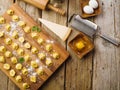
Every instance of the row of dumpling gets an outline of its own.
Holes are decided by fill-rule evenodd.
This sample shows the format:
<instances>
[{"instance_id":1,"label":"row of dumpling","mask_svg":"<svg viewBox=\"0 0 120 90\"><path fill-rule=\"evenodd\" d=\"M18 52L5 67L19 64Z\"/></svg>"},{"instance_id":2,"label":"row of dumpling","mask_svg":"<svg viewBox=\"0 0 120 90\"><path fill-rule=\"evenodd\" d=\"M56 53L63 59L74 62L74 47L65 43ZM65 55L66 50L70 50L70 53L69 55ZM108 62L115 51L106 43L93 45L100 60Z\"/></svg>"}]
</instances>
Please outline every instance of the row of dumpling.
<instances>
[{"instance_id":1,"label":"row of dumpling","mask_svg":"<svg viewBox=\"0 0 120 90\"><path fill-rule=\"evenodd\" d=\"M25 42L25 41L24 37L20 37L19 38L18 33L16 29L12 34L12 37L15 39L20 38L18 39L21 43L24 43L25 48L29 49L30 48L31 48L31 52L34 53L32 54L38 53L38 49L36 47L32 47L32 49L30 43L28 42L25 43L23 42ZM40 37L39 38L38 36L37 33L38 32L32 32L31 35L32 38L36 38L37 36L38 38L37 37L37 43L41 45L42 44L46 41L44 40ZM24 31L28 33L28 32L32 31L31 30L29 26L26 26L25 22L21 21L20 21L18 25L24 28ZM7 11L9 15L13 15L13 16L12 17L14 21L20 20L19 19L19 17L15 15L12 14L14 14L14 11L13 10L9 10ZM45 46L45 50L49 52L50 51L52 50L52 45L50 44L48 44ZM13 41L9 38L8 37L5 41L6 44L10 45L12 42ZM56 59L59 58L59 54L56 52L54 52L52 56L54 56L52 57ZM6 26L6 30L9 31L10 31L11 27L10 24L7 24ZM11 46L13 46L13 49L18 49L19 46L15 43ZM0 32L0 37L3 37L4 36L4 32ZM20 54L20 55L23 54L23 50L18 50L21 51ZM42 54L37 55L39 56Z\"/></svg>"}]
</instances>

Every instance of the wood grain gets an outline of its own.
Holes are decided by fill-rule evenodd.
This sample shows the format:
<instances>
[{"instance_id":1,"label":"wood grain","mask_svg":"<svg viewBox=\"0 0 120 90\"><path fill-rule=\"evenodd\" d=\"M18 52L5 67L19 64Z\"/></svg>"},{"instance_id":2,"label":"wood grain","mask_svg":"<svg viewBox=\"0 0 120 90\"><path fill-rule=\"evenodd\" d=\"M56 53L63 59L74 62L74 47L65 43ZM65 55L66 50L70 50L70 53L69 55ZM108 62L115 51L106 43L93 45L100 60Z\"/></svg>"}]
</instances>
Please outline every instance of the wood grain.
<instances>
[{"instance_id":1,"label":"wood grain","mask_svg":"<svg viewBox=\"0 0 120 90\"><path fill-rule=\"evenodd\" d=\"M91 90L92 74L92 55L93 57L92 53L91 53L87 55L82 59L81 60L78 58L77 57L69 47L68 46L68 50L70 53L71 58L70 59L66 64L66 79L65 83L66 81L65 89L68 90ZM80 13L80 0L72 0L70 1L69 2L69 16L70 16L74 13ZM69 39L68 42L73 38L74 38L75 35L79 33L80 32L78 32L74 30Z\"/></svg>"},{"instance_id":2,"label":"wood grain","mask_svg":"<svg viewBox=\"0 0 120 90\"><path fill-rule=\"evenodd\" d=\"M0 85L0 89L3 90L9 90L7 89L11 90L9 89L13 90L17 90L19 88L17 87L16 86L4 73L0 70L0 81L1 79ZM0 0L0 15L3 15L5 12L10 6L11 5L13 5L11 4L15 1L13 0L6 0L6 2L9 2L7 3L6 4L4 0Z\"/></svg>"},{"instance_id":3,"label":"wood grain","mask_svg":"<svg viewBox=\"0 0 120 90\"><path fill-rule=\"evenodd\" d=\"M96 46L94 58L94 62L93 67L94 65L93 84L93 90L119 90L120 88L120 74L118 70L119 67L120 69L120 59L119 54L120 56L120 48L118 48L114 46L108 42L102 39L98 38L95 41ZM105 34L115 38L118 38L120 41L120 32L118 32L118 29L120 29L119 24L120 26L120 17L119 15L120 11L117 9L120 9L120 5L119 0L111 0L107 1L105 0L101 0L101 2L100 2L103 9L103 13L95 19L95 21L101 28L102 33L106 33Z\"/></svg>"},{"instance_id":4,"label":"wood grain","mask_svg":"<svg viewBox=\"0 0 120 90\"><path fill-rule=\"evenodd\" d=\"M43 83L44 82L48 79L49 75L50 77L51 75L58 67L58 66L62 64L64 60L66 60L68 56L68 53L64 50L63 49L61 46L54 41L54 44L52 44L53 48L56 52L59 52L60 56L60 57L57 61L53 60L54 64L51 68L50 66L48 71L48 68L44 68L44 70L46 74L44 76L46 77L41 77L40 75L40 78L41 82L34 83L34 84L29 81L29 78L25 77L27 76L22 75L23 81L24 82L26 82L30 84L30 90L37 90ZM19 15L17 16L21 17L22 21L25 21L26 22L28 26L33 27L31 26L36 26L36 25L38 26L36 22L35 24L35 21L30 17L16 4L12 6L11 6L10 10L11 9L15 11L15 15ZM22 33L24 33L24 36L27 41L31 43L31 45L36 47L40 52L43 49L40 49L39 45L34 41L36 41L35 39L33 40L31 36L30 38L30 34L25 34L22 30ZM22 88L23 90L22 83L17 83L14 78L10 77L9 74L9 72L3 69L3 65L1 64L0 63L1 69L7 76L9 76L9 77L21 90ZM41 37L45 40L52 40L52 38L48 35L50 34L45 33L45 32L42 28L42 32L41 32L37 35ZM29 53L29 51L22 47L20 48L23 48L25 52L26 52L30 55L32 60L36 60L38 58L34 58L37 56L32 56L32 54ZM4 16L6 20L6 22L10 22L11 21L11 17L5 13ZM11 37L6 35L5 38L9 37L10 38L15 42L17 42L17 40L11 38ZM6 46L9 51L12 51L11 47L9 46L4 45ZM44 62L40 61L40 66L45 66ZM11 65L11 64L7 58L6 61L6 62L10 64ZM17 74L21 73L19 72L16 70L15 70ZM14 64L13 66L10 66L14 69L15 69ZM4 42L4 39L1 39L1 42ZM2 43L1 45L3 45ZM57 48L58 46L58 50ZM49 56L50 58L50 55ZM23 65L24 67L24 64Z\"/></svg>"},{"instance_id":5,"label":"wood grain","mask_svg":"<svg viewBox=\"0 0 120 90\"><path fill-rule=\"evenodd\" d=\"M96 37L95 42L95 50L91 53L85 56L83 59L79 60L75 54L73 52L67 45L67 44L62 42L59 38L48 30L47 30L51 35L65 47L67 47L67 49L70 53L71 57L67 60L66 64L62 65L51 77L39 90L120 90L120 70L119 72L120 64L120 47L118 47L118 48L104 40L100 38ZM102 12L99 16L89 19L96 23L101 27L102 32L106 34L116 38L120 41L120 0L98 0L100 1L100 5L102 9ZM16 0L23 9L32 17L33 17L36 22L38 17L42 17L48 20L65 25L68 24L67 19L71 15L74 13L80 14L80 0L63 0L62 8L66 9L67 12L69 12L67 17L63 17L51 11L43 11L43 12L39 9L38 9L33 6L23 2L19 0ZM18 88L9 80L5 74L0 71L0 90L18 90ZM2 15L7 9L10 6L11 2L10 0L0 0L0 15ZM68 42L78 33L77 31L73 31L70 37L69 38ZM9 3L4 3L4 1L8 2Z\"/></svg>"},{"instance_id":6,"label":"wood grain","mask_svg":"<svg viewBox=\"0 0 120 90\"><path fill-rule=\"evenodd\" d=\"M42 88L39 89L41 90L64 90L64 86L65 82L64 84L65 78L65 65L66 64L62 65L50 79L44 84ZM58 15L58 14L51 11L43 11L42 14L42 18L43 18L50 21L63 25L66 25L67 21L67 17L65 16ZM58 41L59 41L60 44L61 42L62 46L64 46L66 49L66 42L61 41L61 39L48 29L46 27L43 27L47 29L44 29L49 33L50 33L51 36ZM63 0L62 6L61 7L67 11L68 4L68 0Z\"/></svg>"}]
</instances>

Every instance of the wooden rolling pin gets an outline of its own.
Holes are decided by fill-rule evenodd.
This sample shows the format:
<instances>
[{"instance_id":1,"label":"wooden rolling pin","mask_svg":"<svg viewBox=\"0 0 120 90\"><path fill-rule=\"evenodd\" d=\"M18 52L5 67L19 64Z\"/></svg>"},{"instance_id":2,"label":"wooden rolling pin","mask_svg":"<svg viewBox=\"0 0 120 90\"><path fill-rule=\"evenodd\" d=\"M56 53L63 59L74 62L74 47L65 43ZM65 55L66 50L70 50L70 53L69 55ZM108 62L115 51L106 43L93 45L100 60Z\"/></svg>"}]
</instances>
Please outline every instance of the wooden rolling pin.
<instances>
[{"instance_id":1,"label":"wooden rolling pin","mask_svg":"<svg viewBox=\"0 0 120 90\"><path fill-rule=\"evenodd\" d=\"M52 10L62 15L65 15L65 10L60 9L53 6L54 5L49 4L49 0L22 0L37 7L43 10L47 9L47 8Z\"/></svg>"}]
</instances>

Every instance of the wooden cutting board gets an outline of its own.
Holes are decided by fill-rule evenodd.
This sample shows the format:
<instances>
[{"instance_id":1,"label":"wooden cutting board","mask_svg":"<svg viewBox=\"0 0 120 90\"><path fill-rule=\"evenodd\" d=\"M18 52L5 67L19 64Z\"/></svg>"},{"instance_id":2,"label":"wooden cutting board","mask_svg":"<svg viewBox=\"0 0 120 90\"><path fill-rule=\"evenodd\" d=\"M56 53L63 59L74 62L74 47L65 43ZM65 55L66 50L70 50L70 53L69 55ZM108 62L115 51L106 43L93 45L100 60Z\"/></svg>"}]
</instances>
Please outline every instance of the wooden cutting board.
<instances>
[{"instance_id":1,"label":"wooden cutting board","mask_svg":"<svg viewBox=\"0 0 120 90\"><path fill-rule=\"evenodd\" d=\"M30 87L26 90L36 90L50 77L63 62L67 59L69 55L67 51L59 44L53 39L51 37L48 33L44 32L44 29L42 28L28 15L16 4L13 5L9 8L14 11L14 15L16 15L21 19L17 22L13 22L12 20L12 16L8 15L7 12L2 16L5 18L6 22L5 24L0 25L0 31L3 31L3 29L5 33L4 37L0 38L0 46L5 46L8 51L12 52L13 57L14 55L18 60L20 56L24 58L24 56L21 56L17 54L13 54L16 52L12 47L11 49L11 45L7 45L5 42L5 38L9 38L12 40L12 44L13 42L18 44L19 46L19 48L23 49L25 54L27 54L26 53L30 55L31 60L30 60L26 62L25 61L21 63L24 68L29 69L30 66L31 68L31 61L35 61L38 65L38 67L36 68L32 68L33 71L31 73L29 70L27 75L23 75L22 72L22 68L21 70L17 70L16 68L16 64L12 64L10 58L6 58L3 53L0 52L0 56L4 56L5 58L5 63L1 63L0 64L0 69L16 84L21 90L25 89L23 87L23 83L28 83ZM11 23L12 24L9 24L13 26L11 26L13 30L13 28L21 34L19 35L23 35L25 42L29 42L31 46L32 46L36 47L39 52L44 52L46 56L44 60L39 60L38 55L38 53L34 54L31 51L31 47L30 49L26 49L24 46L24 44L21 44L18 39L15 39L9 35L12 35L12 31L7 32L5 29L5 25L9 23ZM31 32L29 33L24 32L23 28L22 28L19 26L17 26L19 22L19 21L23 21L27 24L25 25L30 27L36 26L40 28L41 32L37 32L37 38L35 38L35 39L31 37L31 33L36 32L31 30ZM36 72L36 70L40 67L42 67L44 72L44 74L42 75L38 75ZM38 80L34 83L30 81L30 76L34 73L37 79ZM21 75L22 76L22 80L21 82L17 82L15 78L17 75ZM44 41L42 45L39 45L37 41L37 39L38 37L42 38ZM14 69L16 73L14 77L11 77L9 73L9 72L12 69ZM10 65L10 70L5 70L3 67L3 65L6 63ZM53 56L52 56L54 52L57 52L59 54L59 58L57 59L53 58ZM52 61L52 65L51 66L47 66L46 63L46 61L48 58ZM47 51L45 48L46 44L47 46L48 44L52 46L52 47L51 51ZM16 24L16 29L13 24L13 23Z\"/></svg>"}]
</instances>

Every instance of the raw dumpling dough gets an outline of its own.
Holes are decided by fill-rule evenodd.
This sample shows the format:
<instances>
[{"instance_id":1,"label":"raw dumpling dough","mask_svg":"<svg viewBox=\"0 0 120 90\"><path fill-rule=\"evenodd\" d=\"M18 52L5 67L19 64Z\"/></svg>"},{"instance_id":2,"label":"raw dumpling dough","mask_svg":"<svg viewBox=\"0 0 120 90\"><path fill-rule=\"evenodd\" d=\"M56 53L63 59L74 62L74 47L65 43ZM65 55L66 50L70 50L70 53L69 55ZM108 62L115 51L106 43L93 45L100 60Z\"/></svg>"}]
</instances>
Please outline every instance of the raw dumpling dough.
<instances>
[{"instance_id":1,"label":"raw dumpling dough","mask_svg":"<svg viewBox=\"0 0 120 90\"><path fill-rule=\"evenodd\" d=\"M7 50L6 49L5 46L0 46L0 52L3 53Z\"/></svg>"},{"instance_id":2,"label":"raw dumpling dough","mask_svg":"<svg viewBox=\"0 0 120 90\"><path fill-rule=\"evenodd\" d=\"M19 32L15 31L12 33L12 37L15 39L19 38L18 37L18 33Z\"/></svg>"},{"instance_id":3,"label":"raw dumpling dough","mask_svg":"<svg viewBox=\"0 0 120 90\"><path fill-rule=\"evenodd\" d=\"M14 14L14 11L10 9L8 11L7 9L7 14L11 16Z\"/></svg>"},{"instance_id":4,"label":"raw dumpling dough","mask_svg":"<svg viewBox=\"0 0 120 90\"><path fill-rule=\"evenodd\" d=\"M17 65L16 63L16 68L17 70L21 70L22 68L22 64L18 63Z\"/></svg>"},{"instance_id":5,"label":"raw dumpling dough","mask_svg":"<svg viewBox=\"0 0 120 90\"><path fill-rule=\"evenodd\" d=\"M17 58L15 57L11 57L11 61L14 65L15 64L17 63Z\"/></svg>"},{"instance_id":6,"label":"raw dumpling dough","mask_svg":"<svg viewBox=\"0 0 120 90\"><path fill-rule=\"evenodd\" d=\"M15 77L17 78L15 78L17 82L21 82L22 81L22 77L19 75L17 76Z\"/></svg>"},{"instance_id":7,"label":"raw dumpling dough","mask_svg":"<svg viewBox=\"0 0 120 90\"><path fill-rule=\"evenodd\" d=\"M21 56L25 55L24 54L24 50L20 48L17 50L17 53Z\"/></svg>"},{"instance_id":8,"label":"raw dumpling dough","mask_svg":"<svg viewBox=\"0 0 120 90\"><path fill-rule=\"evenodd\" d=\"M23 88L26 89L30 88L29 84L27 83L23 83Z\"/></svg>"},{"instance_id":9,"label":"raw dumpling dough","mask_svg":"<svg viewBox=\"0 0 120 90\"><path fill-rule=\"evenodd\" d=\"M38 63L35 61L31 61L31 65L33 68L37 68L38 67Z\"/></svg>"},{"instance_id":10,"label":"raw dumpling dough","mask_svg":"<svg viewBox=\"0 0 120 90\"><path fill-rule=\"evenodd\" d=\"M10 76L14 77L16 73L12 68L9 73L10 73Z\"/></svg>"},{"instance_id":11,"label":"raw dumpling dough","mask_svg":"<svg viewBox=\"0 0 120 90\"><path fill-rule=\"evenodd\" d=\"M27 75L28 74L28 70L24 67L22 70L22 74L24 75Z\"/></svg>"},{"instance_id":12,"label":"raw dumpling dough","mask_svg":"<svg viewBox=\"0 0 120 90\"><path fill-rule=\"evenodd\" d=\"M36 83L37 79L36 81L36 76L30 76L30 81Z\"/></svg>"},{"instance_id":13,"label":"raw dumpling dough","mask_svg":"<svg viewBox=\"0 0 120 90\"><path fill-rule=\"evenodd\" d=\"M45 53L39 53L38 56L40 60L44 60L46 57Z\"/></svg>"},{"instance_id":14,"label":"raw dumpling dough","mask_svg":"<svg viewBox=\"0 0 120 90\"><path fill-rule=\"evenodd\" d=\"M12 48L15 50L17 50L19 47L20 46L16 43L12 43Z\"/></svg>"},{"instance_id":15,"label":"raw dumpling dough","mask_svg":"<svg viewBox=\"0 0 120 90\"><path fill-rule=\"evenodd\" d=\"M0 31L0 38L4 36L4 32L2 31Z\"/></svg>"},{"instance_id":16,"label":"raw dumpling dough","mask_svg":"<svg viewBox=\"0 0 120 90\"><path fill-rule=\"evenodd\" d=\"M6 26L5 27L8 32L11 30L11 25L10 24L6 24Z\"/></svg>"},{"instance_id":17,"label":"raw dumpling dough","mask_svg":"<svg viewBox=\"0 0 120 90\"><path fill-rule=\"evenodd\" d=\"M4 56L0 56L0 61L1 63L5 63L5 60Z\"/></svg>"},{"instance_id":18,"label":"raw dumpling dough","mask_svg":"<svg viewBox=\"0 0 120 90\"><path fill-rule=\"evenodd\" d=\"M46 63L47 66L51 66L53 63L51 59L49 58L47 58L45 63Z\"/></svg>"},{"instance_id":19,"label":"raw dumpling dough","mask_svg":"<svg viewBox=\"0 0 120 90\"><path fill-rule=\"evenodd\" d=\"M5 41L6 44L9 45L12 43L12 39L8 38L6 38Z\"/></svg>"},{"instance_id":20,"label":"raw dumpling dough","mask_svg":"<svg viewBox=\"0 0 120 90\"><path fill-rule=\"evenodd\" d=\"M23 21L19 21L18 24L20 27L24 28L26 25L27 24Z\"/></svg>"},{"instance_id":21,"label":"raw dumpling dough","mask_svg":"<svg viewBox=\"0 0 120 90\"><path fill-rule=\"evenodd\" d=\"M10 68L10 65L6 63L6 64L3 65L3 68L7 70L11 69Z\"/></svg>"},{"instance_id":22,"label":"raw dumpling dough","mask_svg":"<svg viewBox=\"0 0 120 90\"><path fill-rule=\"evenodd\" d=\"M19 37L19 41L22 43L24 43L25 40L24 37Z\"/></svg>"},{"instance_id":23,"label":"raw dumpling dough","mask_svg":"<svg viewBox=\"0 0 120 90\"><path fill-rule=\"evenodd\" d=\"M38 49L36 47L32 47L31 52L34 54L38 53Z\"/></svg>"},{"instance_id":24,"label":"raw dumpling dough","mask_svg":"<svg viewBox=\"0 0 120 90\"><path fill-rule=\"evenodd\" d=\"M4 24L5 22L5 21L4 17L1 17L0 15L0 24Z\"/></svg>"},{"instance_id":25,"label":"raw dumpling dough","mask_svg":"<svg viewBox=\"0 0 120 90\"><path fill-rule=\"evenodd\" d=\"M30 33L31 30L29 26L25 26L27 27L24 27L24 31L27 33Z\"/></svg>"},{"instance_id":26,"label":"raw dumpling dough","mask_svg":"<svg viewBox=\"0 0 120 90\"><path fill-rule=\"evenodd\" d=\"M46 51L48 51L48 52L52 50L52 45L51 44L47 44L45 47Z\"/></svg>"},{"instance_id":27,"label":"raw dumpling dough","mask_svg":"<svg viewBox=\"0 0 120 90\"><path fill-rule=\"evenodd\" d=\"M13 15L12 18L12 20L16 22L19 21L19 17L17 15Z\"/></svg>"},{"instance_id":28,"label":"raw dumpling dough","mask_svg":"<svg viewBox=\"0 0 120 90\"><path fill-rule=\"evenodd\" d=\"M12 55L13 54L9 51L6 51L5 53L5 57L10 58Z\"/></svg>"}]
</instances>

